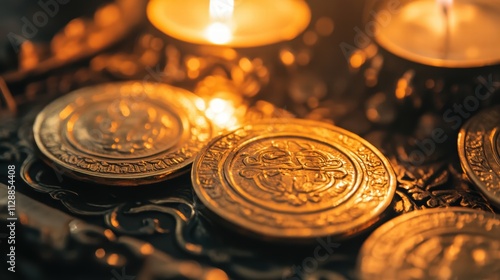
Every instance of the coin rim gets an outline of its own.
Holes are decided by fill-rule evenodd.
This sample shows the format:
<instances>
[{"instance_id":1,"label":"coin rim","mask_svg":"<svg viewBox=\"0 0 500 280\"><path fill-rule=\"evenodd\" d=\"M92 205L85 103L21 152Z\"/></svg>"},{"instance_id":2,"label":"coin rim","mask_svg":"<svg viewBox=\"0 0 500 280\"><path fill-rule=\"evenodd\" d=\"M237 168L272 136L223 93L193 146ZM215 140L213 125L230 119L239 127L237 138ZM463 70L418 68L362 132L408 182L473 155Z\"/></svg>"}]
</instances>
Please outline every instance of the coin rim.
<instances>
[{"instance_id":1,"label":"coin rim","mask_svg":"<svg viewBox=\"0 0 500 280\"><path fill-rule=\"evenodd\" d=\"M480 191L488 198L491 203L500 208L500 195L496 196L488 190L486 186L475 173L472 169L466 155L466 137L470 130L469 130L477 121L482 119L482 115L487 113L491 110L500 110L500 106L495 106L482 111L473 117L466 122L461 128L458 135L457 142L457 148L460 160L461 166L463 170L467 176Z\"/></svg>"},{"instance_id":2,"label":"coin rim","mask_svg":"<svg viewBox=\"0 0 500 280\"><path fill-rule=\"evenodd\" d=\"M390 162L381 151L359 135L336 126L326 123L317 121L291 118L280 118L276 119L270 119L247 125L242 126L237 129L214 138L197 155L193 163L193 167L191 171L191 179L193 187L198 198L207 209L211 215L217 216L216 221L223 220L222 224L229 225L237 228L234 230L266 240L277 240L281 242L296 241L302 242L303 241L328 236L333 236L339 238L343 238L357 234L371 227L379 220L381 215L386 211L391 204L395 194L397 186L397 178L393 168ZM323 232L316 234L314 232L299 235L281 234L277 231L261 230L257 227L251 226L249 227L247 222L240 223L239 221L228 218L225 210L211 204L203 194L200 186L197 181L197 173L196 166L199 164L202 157L210 147L221 139L233 133L238 130L245 130L245 127L257 125L271 125L277 123L284 125L292 123L306 127L314 126L328 129L347 136L358 141L376 155L383 164L388 175L388 181L387 183L389 196L384 202L377 205L378 211L370 216L361 224L352 226L351 228L342 232L325 233ZM326 143L328 143L327 139L320 136L317 137ZM308 137L306 134L304 138Z\"/></svg>"},{"instance_id":3,"label":"coin rim","mask_svg":"<svg viewBox=\"0 0 500 280\"><path fill-rule=\"evenodd\" d=\"M379 240L385 236L389 232L397 226L402 224L416 217L423 215L431 215L437 213L444 213L449 212L458 213L463 212L480 214L498 220L496 213L494 213L463 207L450 207L446 208L438 208L417 210L404 214L398 216L384 223L369 235L363 243L359 251L356 263L356 270L357 274L360 279L372 279L373 274L365 275L362 269L362 264L367 257L371 256L371 252L375 251ZM375 279L386 279L385 275Z\"/></svg>"}]
</instances>

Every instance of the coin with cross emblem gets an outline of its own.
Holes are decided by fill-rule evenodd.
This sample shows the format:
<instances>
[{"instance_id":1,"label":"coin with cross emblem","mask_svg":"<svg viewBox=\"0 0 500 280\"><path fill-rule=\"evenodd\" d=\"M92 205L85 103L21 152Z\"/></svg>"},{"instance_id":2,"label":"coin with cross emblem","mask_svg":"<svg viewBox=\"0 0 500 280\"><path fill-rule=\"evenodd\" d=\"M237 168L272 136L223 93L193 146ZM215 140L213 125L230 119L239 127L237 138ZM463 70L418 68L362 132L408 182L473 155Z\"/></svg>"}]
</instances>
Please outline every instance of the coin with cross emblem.
<instances>
[{"instance_id":1,"label":"coin with cross emblem","mask_svg":"<svg viewBox=\"0 0 500 280\"><path fill-rule=\"evenodd\" d=\"M381 215L390 203L396 189L396 178L388 161L380 152L359 136L332 125L319 122L294 119L273 119L245 126L215 139L209 143L196 159L192 171L192 180L195 191L208 212L228 224L259 237L284 240L311 240L317 237L333 235L341 237L350 235L364 229Z\"/></svg>"},{"instance_id":2,"label":"coin with cross emblem","mask_svg":"<svg viewBox=\"0 0 500 280\"><path fill-rule=\"evenodd\" d=\"M203 146L212 138L213 132L209 121L198 107L203 107L203 101L190 92L164 84L137 82L124 82L107 84L79 89L54 101L41 111L34 124L34 135L37 146L48 163L66 175L79 179L110 185L120 185L129 186L153 183L175 175L186 169Z\"/></svg>"},{"instance_id":3,"label":"coin with cross emblem","mask_svg":"<svg viewBox=\"0 0 500 280\"><path fill-rule=\"evenodd\" d=\"M384 224L372 233L362 246L358 259L358 270L360 279L374 280L381 279L410 279L414 280L423 279L499 279L500 273L500 219L491 213L465 208L454 207L445 209L431 209L415 211L411 213L402 215Z\"/></svg>"},{"instance_id":4,"label":"coin with cross emblem","mask_svg":"<svg viewBox=\"0 0 500 280\"><path fill-rule=\"evenodd\" d=\"M466 123L459 132L458 143L458 150L462 166L466 174L477 187L483 192L490 202L500 208L500 105L480 112Z\"/></svg>"}]
</instances>

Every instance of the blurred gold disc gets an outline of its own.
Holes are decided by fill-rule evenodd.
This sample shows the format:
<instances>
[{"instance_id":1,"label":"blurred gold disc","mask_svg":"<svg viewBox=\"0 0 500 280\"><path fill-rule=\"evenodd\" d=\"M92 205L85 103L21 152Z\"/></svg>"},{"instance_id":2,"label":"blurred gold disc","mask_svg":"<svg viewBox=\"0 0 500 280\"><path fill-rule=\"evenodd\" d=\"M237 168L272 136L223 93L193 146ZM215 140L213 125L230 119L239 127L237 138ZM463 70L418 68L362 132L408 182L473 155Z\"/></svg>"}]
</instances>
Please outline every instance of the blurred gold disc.
<instances>
[{"instance_id":1,"label":"blurred gold disc","mask_svg":"<svg viewBox=\"0 0 500 280\"><path fill-rule=\"evenodd\" d=\"M479 189L483 192L490 202L500 208L500 105L492 108L482 111L471 119L461 128L458 139L458 150L462 167L467 175Z\"/></svg>"},{"instance_id":2,"label":"blurred gold disc","mask_svg":"<svg viewBox=\"0 0 500 280\"><path fill-rule=\"evenodd\" d=\"M373 223L391 202L396 188L396 177L388 161L380 152L361 137L337 127L319 122L295 119L274 119L246 126L212 140L197 157L193 165L192 174L192 182L197 195L210 213L232 227L259 237L284 240L311 240L317 237L328 236L347 236L360 231Z\"/></svg>"},{"instance_id":3,"label":"blurred gold disc","mask_svg":"<svg viewBox=\"0 0 500 280\"><path fill-rule=\"evenodd\" d=\"M471 209L454 207L456 208L421 210L402 215L384 224L370 235L363 245L358 258L358 270L360 279L374 280L379 279L410 279L414 280L423 279L497 279L500 275L500 219L493 214Z\"/></svg>"},{"instance_id":4,"label":"blurred gold disc","mask_svg":"<svg viewBox=\"0 0 500 280\"><path fill-rule=\"evenodd\" d=\"M153 183L175 175L189 165L200 150L212 137L213 133L210 123L196 105L203 101L190 92L164 84L158 84L142 82L126 82L122 83L112 83L79 89L56 100L44 108L35 121L34 128L35 141L48 163L64 174L77 179L111 185L130 186Z\"/></svg>"}]
</instances>

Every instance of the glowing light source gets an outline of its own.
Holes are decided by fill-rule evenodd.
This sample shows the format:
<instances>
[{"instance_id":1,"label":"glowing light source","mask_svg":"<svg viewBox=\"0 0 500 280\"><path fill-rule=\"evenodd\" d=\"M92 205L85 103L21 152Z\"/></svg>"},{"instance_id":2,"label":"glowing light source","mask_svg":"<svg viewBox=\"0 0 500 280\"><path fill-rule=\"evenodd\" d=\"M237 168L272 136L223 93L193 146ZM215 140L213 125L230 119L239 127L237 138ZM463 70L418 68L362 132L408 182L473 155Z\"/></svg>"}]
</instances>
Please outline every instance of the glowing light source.
<instances>
[{"instance_id":1,"label":"glowing light source","mask_svg":"<svg viewBox=\"0 0 500 280\"><path fill-rule=\"evenodd\" d=\"M385 24L375 24L375 39L383 47L394 54L409 60L432 66L454 68L461 68L480 67L500 63L500 53L497 48L500 43L500 36L491 36L498 33L498 26L500 26L500 1L486 1L464 0L459 1L447 0L414 0L404 2ZM380 10L377 14L387 13L386 4L391 0L384 0L379 4Z\"/></svg>"},{"instance_id":2,"label":"glowing light source","mask_svg":"<svg viewBox=\"0 0 500 280\"><path fill-rule=\"evenodd\" d=\"M232 34L231 30L229 26L223 23L217 22L216 22L209 25L206 30L206 34L207 38L211 43L219 45L225 44L231 41L232 35Z\"/></svg>"},{"instance_id":3,"label":"glowing light source","mask_svg":"<svg viewBox=\"0 0 500 280\"><path fill-rule=\"evenodd\" d=\"M243 99L242 94L232 81L220 76L208 76L198 83L194 91L199 96L203 99L203 101L199 101L195 104L198 109L204 111L207 118L211 120L217 131L224 131L236 128L240 126L248 108L248 104ZM244 64L248 61L239 61Z\"/></svg>"},{"instance_id":4,"label":"glowing light source","mask_svg":"<svg viewBox=\"0 0 500 280\"><path fill-rule=\"evenodd\" d=\"M207 38L211 43L219 45L225 44L231 41L232 37L231 22L233 17L234 9L234 0L210 0L209 7L209 12L210 18L212 22L207 28L205 33Z\"/></svg>"},{"instance_id":5,"label":"glowing light source","mask_svg":"<svg viewBox=\"0 0 500 280\"><path fill-rule=\"evenodd\" d=\"M209 105L205 112L207 117L217 126L223 129L229 129L234 127L238 125L238 120L235 116L235 108L231 101L227 101L220 98L215 98L209 101Z\"/></svg>"},{"instance_id":6,"label":"glowing light source","mask_svg":"<svg viewBox=\"0 0 500 280\"><path fill-rule=\"evenodd\" d=\"M263 0L235 1L231 0L150 0L147 9L147 15L151 23L161 31L168 35L183 41L197 44L220 45L235 47L252 47L266 45L293 39L305 30L311 20L311 12L305 0L281 0L277 1Z\"/></svg>"},{"instance_id":7,"label":"glowing light source","mask_svg":"<svg viewBox=\"0 0 500 280\"><path fill-rule=\"evenodd\" d=\"M210 16L213 20L220 21L228 21L232 18L234 10L234 0L210 0L209 7L209 12Z\"/></svg>"},{"instance_id":8,"label":"glowing light source","mask_svg":"<svg viewBox=\"0 0 500 280\"><path fill-rule=\"evenodd\" d=\"M105 250L101 248L97 249L95 252L95 256L98 258L103 258L105 255Z\"/></svg>"}]
</instances>

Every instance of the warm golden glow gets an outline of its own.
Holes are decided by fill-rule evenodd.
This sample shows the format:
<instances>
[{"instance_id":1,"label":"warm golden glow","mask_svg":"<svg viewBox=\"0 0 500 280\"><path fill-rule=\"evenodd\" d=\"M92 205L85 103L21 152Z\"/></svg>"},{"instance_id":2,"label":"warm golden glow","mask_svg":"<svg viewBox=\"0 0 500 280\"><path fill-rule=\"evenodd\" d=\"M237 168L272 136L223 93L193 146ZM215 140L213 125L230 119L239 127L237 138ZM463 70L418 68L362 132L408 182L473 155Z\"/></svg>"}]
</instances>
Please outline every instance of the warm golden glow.
<instances>
[{"instance_id":1,"label":"warm golden glow","mask_svg":"<svg viewBox=\"0 0 500 280\"><path fill-rule=\"evenodd\" d=\"M218 98L213 98L209 103L209 105L206 111L206 116L215 123L218 127L225 128L231 128L237 124L237 119L234 117L235 109L231 102Z\"/></svg>"},{"instance_id":2,"label":"warm golden glow","mask_svg":"<svg viewBox=\"0 0 500 280\"><path fill-rule=\"evenodd\" d=\"M498 34L496 29L500 22L499 14L500 6L497 1L488 1L482 5L476 5L475 1L431 0L425 1L410 1L402 6L398 13L393 15L385 26L379 25L374 33L376 41L384 48L399 56L419 63L441 67L461 68L480 67L498 63L500 56L498 49L498 36L491 36L487 34Z\"/></svg>"},{"instance_id":3,"label":"warm golden glow","mask_svg":"<svg viewBox=\"0 0 500 280\"><path fill-rule=\"evenodd\" d=\"M214 22L208 26L206 30L206 34L207 38L211 43L219 45L225 44L231 41L232 35L232 33L230 27L226 24L219 22Z\"/></svg>"},{"instance_id":4,"label":"warm golden glow","mask_svg":"<svg viewBox=\"0 0 500 280\"><path fill-rule=\"evenodd\" d=\"M453 4L453 0L436 0L438 3L444 6L448 6L448 7L452 5Z\"/></svg>"},{"instance_id":5,"label":"warm golden glow","mask_svg":"<svg viewBox=\"0 0 500 280\"><path fill-rule=\"evenodd\" d=\"M219 0L202 1L198 0L149 0L147 10L147 15L152 24L166 34L183 41L199 44L220 45L235 47L250 47L266 45L293 39L303 32L307 27L311 18L311 12L305 0L282 0L278 1L260 0L245 1Z\"/></svg>"},{"instance_id":6,"label":"warm golden glow","mask_svg":"<svg viewBox=\"0 0 500 280\"><path fill-rule=\"evenodd\" d=\"M21 55L22 59L20 61L20 67L23 69L30 69L34 68L38 65L39 61L39 57L36 53L36 46L30 41L25 41L21 46Z\"/></svg>"},{"instance_id":7,"label":"warm golden glow","mask_svg":"<svg viewBox=\"0 0 500 280\"><path fill-rule=\"evenodd\" d=\"M219 98L215 98L209 102L209 109L206 111L210 111L216 113L223 113L225 112L232 113L232 109L233 109L229 102Z\"/></svg>"},{"instance_id":8,"label":"warm golden glow","mask_svg":"<svg viewBox=\"0 0 500 280\"><path fill-rule=\"evenodd\" d=\"M334 30L334 24L333 20L327 17L321 17L316 23L315 28L318 33L319 34L323 36L329 36Z\"/></svg>"},{"instance_id":9,"label":"warm golden glow","mask_svg":"<svg viewBox=\"0 0 500 280\"><path fill-rule=\"evenodd\" d=\"M64 30L64 34L68 37L72 38L76 38L83 37L86 31L85 23L80 17L69 22L66 26Z\"/></svg>"},{"instance_id":10,"label":"warm golden glow","mask_svg":"<svg viewBox=\"0 0 500 280\"><path fill-rule=\"evenodd\" d=\"M110 4L98 10L95 15L95 21L98 26L109 26L117 22L120 18L120 10L118 6L116 5Z\"/></svg>"},{"instance_id":11,"label":"warm golden glow","mask_svg":"<svg viewBox=\"0 0 500 280\"><path fill-rule=\"evenodd\" d=\"M352 68L356 69L361 67L365 62L366 60L366 56L364 52L360 51L355 51L351 57L350 56L349 62Z\"/></svg>"},{"instance_id":12,"label":"warm golden glow","mask_svg":"<svg viewBox=\"0 0 500 280\"><path fill-rule=\"evenodd\" d=\"M185 244L186 249L188 249L190 251L197 253L201 253L202 250L201 247L192 243L189 243Z\"/></svg>"},{"instance_id":13,"label":"warm golden glow","mask_svg":"<svg viewBox=\"0 0 500 280\"><path fill-rule=\"evenodd\" d=\"M234 0L210 0L209 11L211 19L217 21L223 22L227 22L230 21L233 15L234 11Z\"/></svg>"},{"instance_id":14,"label":"warm golden glow","mask_svg":"<svg viewBox=\"0 0 500 280\"><path fill-rule=\"evenodd\" d=\"M204 100L197 100L195 106L200 110L205 112L205 116L212 121L217 130L227 130L240 126L247 110L248 106L244 101L242 94L234 83L235 82L219 76L208 76L197 84L194 92ZM241 60L240 63L245 64L249 63L252 64L251 62L245 60ZM235 74L233 70L232 76L236 78Z\"/></svg>"},{"instance_id":15,"label":"warm golden glow","mask_svg":"<svg viewBox=\"0 0 500 280\"><path fill-rule=\"evenodd\" d=\"M201 266L197 263L196 262L186 261L187 262L183 262L178 265L178 269L181 275L185 276L186 278L199 279L200 279L200 275L204 274L203 273Z\"/></svg>"},{"instance_id":16,"label":"warm golden glow","mask_svg":"<svg viewBox=\"0 0 500 280\"><path fill-rule=\"evenodd\" d=\"M112 254L108 257L107 262L108 264L112 266L113 266L117 265L120 259L118 255L116 254Z\"/></svg>"},{"instance_id":17,"label":"warm golden glow","mask_svg":"<svg viewBox=\"0 0 500 280\"><path fill-rule=\"evenodd\" d=\"M151 244L147 243L145 244L140 247L140 250L141 254L146 255L150 255L154 252L154 248Z\"/></svg>"},{"instance_id":18,"label":"warm golden glow","mask_svg":"<svg viewBox=\"0 0 500 280\"><path fill-rule=\"evenodd\" d=\"M303 36L303 40L306 45L311 46L315 45L318 41L318 36L315 32L311 31L306 31Z\"/></svg>"},{"instance_id":19,"label":"warm golden glow","mask_svg":"<svg viewBox=\"0 0 500 280\"><path fill-rule=\"evenodd\" d=\"M188 59L187 58L186 65L189 69L190 70L194 71L199 69L201 65L200 59L195 57L192 57Z\"/></svg>"},{"instance_id":20,"label":"warm golden glow","mask_svg":"<svg viewBox=\"0 0 500 280\"><path fill-rule=\"evenodd\" d=\"M101 248L97 249L95 252L95 256L98 258L103 258L105 255L105 250Z\"/></svg>"},{"instance_id":21,"label":"warm golden glow","mask_svg":"<svg viewBox=\"0 0 500 280\"><path fill-rule=\"evenodd\" d=\"M62 119L66 119L69 115L73 113L74 109L74 107L70 105L68 106L62 110L59 114L59 118Z\"/></svg>"},{"instance_id":22,"label":"warm golden glow","mask_svg":"<svg viewBox=\"0 0 500 280\"><path fill-rule=\"evenodd\" d=\"M486 262L487 256L487 254L485 250L480 248L476 249L472 252L472 254L473 258L476 264L481 265L479 266L484 266Z\"/></svg>"},{"instance_id":23,"label":"warm golden glow","mask_svg":"<svg viewBox=\"0 0 500 280\"><path fill-rule=\"evenodd\" d=\"M114 234L110 229L106 229L105 231L104 229L104 234L109 240L113 240L115 239L115 235Z\"/></svg>"},{"instance_id":24,"label":"warm golden glow","mask_svg":"<svg viewBox=\"0 0 500 280\"><path fill-rule=\"evenodd\" d=\"M123 101L122 100L119 104L119 108L121 113L124 117L128 117L130 114L131 113L127 103Z\"/></svg>"},{"instance_id":25,"label":"warm golden glow","mask_svg":"<svg viewBox=\"0 0 500 280\"><path fill-rule=\"evenodd\" d=\"M229 279L229 278L225 272L219 269L211 269L207 274L204 279L209 280L225 280Z\"/></svg>"},{"instance_id":26,"label":"warm golden glow","mask_svg":"<svg viewBox=\"0 0 500 280\"><path fill-rule=\"evenodd\" d=\"M210 0L209 10L210 18L212 22L207 28L205 32L206 37L211 43L219 45L225 44L231 41L232 37L231 22L233 17L234 9L234 0Z\"/></svg>"},{"instance_id":27,"label":"warm golden glow","mask_svg":"<svg viewBox=\"0 0 500 280\"><path fill-rule=\"evenodd\" d=\"M290 51L285 49L280 52L280 58L283 63L284 64L288 66L292 65L295 61L295 55Z\"/></svg>"},{"instance_id":28,"label":"warm golden glow","mask_svg":"<svg viewBox=\"0 0 500 280\"><path fill-rule=\"evenodd\" d=\"M251 72L253 69L253 65L251 61L248 58L244 57L240 59L239 64L240 68L244 71L247 72Z\"/></svg>"},{"instance_id":29,"label":"warm golden glow","mask_svg":"<svg viewBox=\"0 0 500 280\"><path fill-rule=\"evenodd\" d=\"M414 74L411 70L403 75L403 77L398 80L396 88L395 93L396 98L401 99L403 99L408 96L412 94L412 89L410 83L410 82L413 77Z\"/></svg>"},{"instance_id":30,"label":"warm golden glow","mask_svg":"<svg viewBox=\"0 0 500 280\"><path fill-rule=\"evenodd\" d=\"M196 108L202 111L204 111L206 109L206 105L204 101L205 100L199 99L198 98L195 102L195 106L198 107Z\"/></svg>"},{"instance_id":31,"label":"warm golden glow","mask_svg":"<svg viewBox=\"0 0 500 280\"><path fill-rule=\"evenodd\" d=\"M114 211L111 215L111 219L110 219L112 226L117 227L121 226L120 225L117 218L117 215Z\"/></svg>"}]
</instances>

